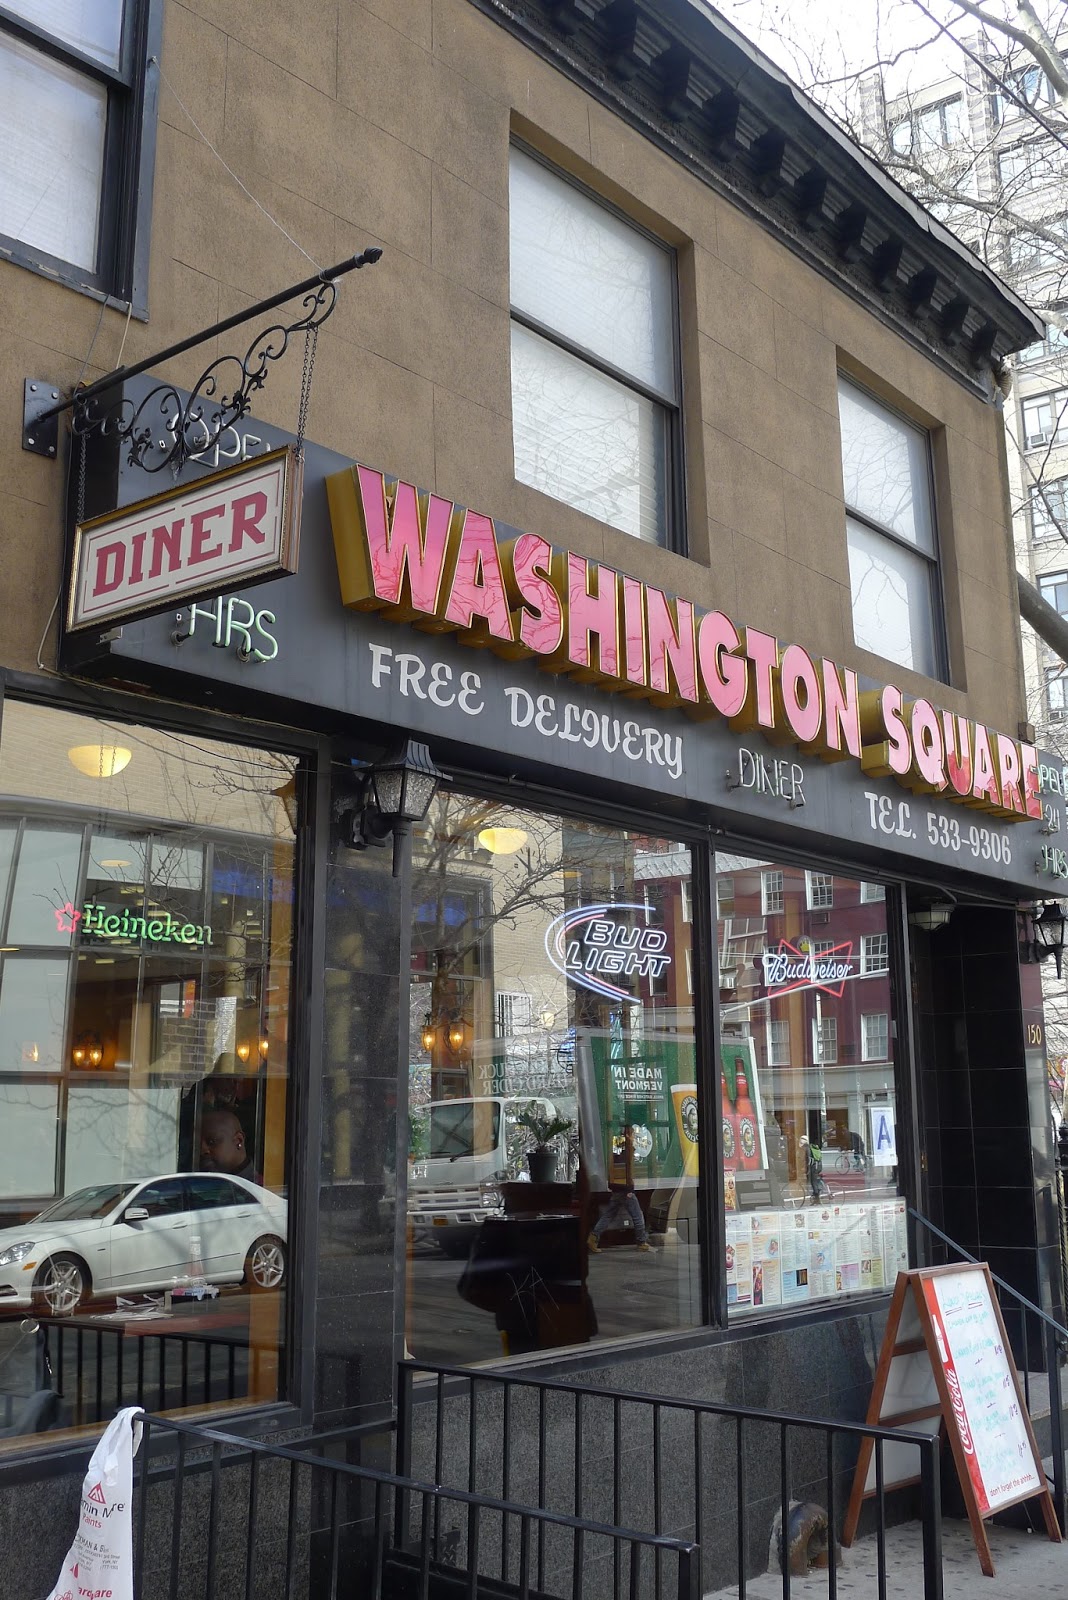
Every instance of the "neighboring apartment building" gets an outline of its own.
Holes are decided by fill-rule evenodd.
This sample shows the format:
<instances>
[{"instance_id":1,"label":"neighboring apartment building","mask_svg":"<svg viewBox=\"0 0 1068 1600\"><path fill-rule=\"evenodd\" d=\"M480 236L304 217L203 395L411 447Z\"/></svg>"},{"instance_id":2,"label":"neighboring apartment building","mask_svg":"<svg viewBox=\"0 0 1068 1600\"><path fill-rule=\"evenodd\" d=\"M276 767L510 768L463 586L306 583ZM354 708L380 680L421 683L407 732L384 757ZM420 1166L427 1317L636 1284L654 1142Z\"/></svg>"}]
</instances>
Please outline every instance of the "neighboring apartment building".
<instances>
[{"instance_id":1,"label":"neighboring apartment building","mask_svg":"<svg viewBox=\"0 0 1068 1600\"><path fill-rule=\"evenodd\" d=\"M1015 549L1018 569L1060 615L1068 617L1068 302L1068 151L1063 116L1044 71L1022 51L1010 63L979 36L967 42L974 59L961 58L962 76L935 81L889 101L875 76L862 83L860 136L961 238L1048 321L1044 337L1014 355L1008 366L1004 414ZM1025 621L1021 626L1028 713L1041 743L1068 760L1068 665ZM1059 1114L1068 1059L1068 997L1065 982L1050 965L1043 972L1051 1093Z\"/></svg>"},{"instance_id":2,"label":"neighboring apartment building","mask_svg":"<svg viewBox=\"0 0 1068 1600\"><path fill-rule=\"evenodd\" d=\"M1064 804L1027 729L997 374L1042 328L1025 304L709 9L686 0L287 0L98 2L75 28L31 0L0 9L0 61L23 97L5 115L25 141L0 155L4 377L0 775L0 1376L0 1493L11 1525L35 1529L6 1552L11 1592L46 1593L66 1547L89 1439L121 1400L263 1437L330 1433L329 1458L389 1459L401 1358L478 1363L850 1418L863 1416L895 1272L929 1256L910 1204L1045 1306L1062 1300L1054 1233L1035 1196L1051 1165L1035 968L1018 961L1029 908L1061 886L1044 821ZM723 1497L736 1475L735 1438L710 1418L705 1592L733 1579L739 1526L750 1570L765 1563L781 1488L777 1459L752 1451L746 1520ZM248 1497L226 1465L227 1506L207 1523L225 1547L229 1587L254 1591ZM572 1123L542 1152L493 1103L543 1081ZM586 1455L620 1522L650 1524L650 1462L632 1448L614 1478ZM400 1423L405 1463L437 1479L430 1384ZM576 1438L552 1434L547 1492L570 1513ZM238 327L214 327L310 275L308 298ZM427 1148L413 1149L407 1112L416 1099L449 1103ZM425 1231L408 1212L415 1167L447 1197ZM263 1542L331 1505L294 1491ZM163 1520L146 1541L153 1583L176 1547ZM243 373L246 402L216 431L212 409ZM610 1229L609 1200L630 1189L642 1220ZM341 279L336 310L321 268L379 248ZM79 431L47 433L49 407L69 397ZM273 529L280 541L271 574L245 574ZM323 321L302 384L303 311ZM122 364L109 396L71 396ZM842 1508L852 1461L834 1459Z\"/></svg>"}]
</instances>

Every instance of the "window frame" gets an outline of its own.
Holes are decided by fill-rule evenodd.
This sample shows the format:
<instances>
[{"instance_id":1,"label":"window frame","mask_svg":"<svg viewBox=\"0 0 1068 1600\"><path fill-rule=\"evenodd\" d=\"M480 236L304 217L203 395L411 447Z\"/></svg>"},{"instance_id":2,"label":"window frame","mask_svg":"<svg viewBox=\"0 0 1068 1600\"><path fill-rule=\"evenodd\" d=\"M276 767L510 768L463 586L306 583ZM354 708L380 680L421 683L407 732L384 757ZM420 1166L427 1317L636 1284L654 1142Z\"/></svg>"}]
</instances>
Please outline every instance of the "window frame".
<instances>
[{"instance_id":1,"label":"window frame","mask_svg":"<svg viewBox=\"0 0 1068 1600\"><path fill-rule=\"evenodd\" d=\"M149 258L159 86L159 74L148 69L161 53L163 0L125 0L118 67L112 67L85 54L38 25L13 13L0 1L0 36L7 36L107 90L107 113L100 187L96 262L92 269L55 255L0 231L0 258L99 299L118 301L143 321L148 315Z\"/></svg>"},{"instance_id":2,"label":"window frame","mask_svg":"<svg viewBox=\"0 0 1068 1600\"><path fill-rule=\"evenodd\" d=\"M684 555L688 553L686 511L684 437L684 406L678 261L678 251L615 204L518 137L509 141L509 174L514 150L536 162L549 174L567 184L663 251L670 261L672 365L675 395L669 396L640 380L516 306L511 297L511 269L509 265L509 320L634 393L661 408L665 419L664 506L663 537L650 541L609 524L604 524L642 544ZM541 494L547 493L535 485L524 485Z\"/></svg>"},{"instance_id":3,"label":"window frame","mask_svg":"<svg viewBox=\"0 0 1068 1600\"><path fill-rule=\"evenodd\" d=\"M848 372L839 367L837 375L837 391L839 396L843 385L860 393L868 401L924 439L926 463L925 479L930 513L932 553L928 552L865 512L855 508L845 497L843 484L843 501L847 522L851 519L872 533L926 564L930 583L933 672L928 674L915 667L906 667L904 663L892 662L905 670L914 671L935 681L949 684L950 679L943 563L939 527L940 519L935 477L933 439L931 430L918 423L900 408L889 403ZM841 458L844 466L845 454L840 422L839 442ZM853 596L850 582L851 622L853 618Z\"/></svg>"},{"instance_id":4,"label":"window frame","mask_svg":"<svg viewBox=\"0 0 1068 1600\"><path fill-rule=\"evenodd\" d=\"M810 910L819 910L832 909L834 905L834 873L811 869L805 869L806 908Z\"/></svg>"},{"instance_id":5,"label":"window frame","mask_svg":"<svg viewBox=\"0 0 1068 1600\"><path fill-rule=\"evenodd\" d=\"M761 916L783 915L785 906L785 874L781 868L761 869L760 878L761 902ZM769 882L778 879L776 894L772 897L768 892ZM777 904L772 903L773 897Z\"/></svg>"},{"instance_id":6,"label":"window frame","mask_svg":"<svg viewBox=\"0 0 1068 1600\"><path fill-rule=\"evenodd\" d=\"M1063 475L1044 483L1028 485L1028 512L1032 542L1039 544L1054 542L1062 537L1062 529L1068 534L1068 475ZM1047 498L1051 504L1060 501L1060 525L1051 518L1047 506Z\"/></svg>"},{"instance_id":7,"label":"window frame","mask_svg":"<svg viewBox=\"0 0 1068 1600\"><path fill-rule=\"evenodd\" d=\"M890 1019L889 1012L861 1013L861 1063L881 1062L889 1060L890 1030ZM872 1054L869 1048L869 1022L881 1022L882 1027L876 1031L886 1047L880 1053Z\"/></svg>"},{"instance_id":8,"label":"window frame","mask_svg":"<svg viewBox=\"0 0 1068 1600\"><path fill-rule=\"evenodd\" d=\"M1022 448L1026 452L1051 449L1068 442L1068 387L1063 385L1020 398L1021 431L1023 436ZM1051 428L1033 435L1028 431L1027 412L1029 407L1034 407L1047 402L1051 412Z\"/></svg>"}]
</instances>

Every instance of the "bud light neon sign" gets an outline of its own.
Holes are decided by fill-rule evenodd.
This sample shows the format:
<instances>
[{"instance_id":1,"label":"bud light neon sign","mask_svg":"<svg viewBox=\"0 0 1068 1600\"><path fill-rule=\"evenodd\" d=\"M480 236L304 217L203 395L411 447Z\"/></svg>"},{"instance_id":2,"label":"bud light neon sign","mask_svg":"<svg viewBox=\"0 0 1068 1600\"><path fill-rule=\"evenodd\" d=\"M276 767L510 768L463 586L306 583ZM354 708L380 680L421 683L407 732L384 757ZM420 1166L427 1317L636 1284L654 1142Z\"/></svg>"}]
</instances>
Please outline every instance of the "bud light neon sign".
<instances>
[{"instance_id":1,"label":"bud light neon sign","mask_svg":"<svg viewBox=\"0 0 1068 1600\"><path fill-rule=\"evenodd\" d=\"M632 1000L634 991L611 981L615 977L657 978L670 966L672 957L667 951L667 933L661 928L633 923L622 915L630 911L648 915L648 908L643 904L617 903L581 907L561 914L550 923L545 935L545 949L553 966L575 985L614 1000Z\"/></svg>"}]
</instances>

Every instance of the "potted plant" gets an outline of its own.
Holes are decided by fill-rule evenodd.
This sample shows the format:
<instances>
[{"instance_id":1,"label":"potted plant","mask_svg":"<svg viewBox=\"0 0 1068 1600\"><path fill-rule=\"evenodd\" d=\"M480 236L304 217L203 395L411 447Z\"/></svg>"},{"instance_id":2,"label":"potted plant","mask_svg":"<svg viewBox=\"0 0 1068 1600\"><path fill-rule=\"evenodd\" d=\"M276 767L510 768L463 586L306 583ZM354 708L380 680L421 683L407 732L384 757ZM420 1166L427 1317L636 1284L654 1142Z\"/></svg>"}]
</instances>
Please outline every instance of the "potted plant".
<instances>
[{"instance_id":1,"label":"potted plant","mask_svg":"<svg viewBox=\"0 0 1068 1600\"><path fill-rule=\"evenodd\" d=\"M533 1138L535 1146L527 1152L527 1160L531 1181L535 1183L550 1183L556 1180L557 1150L552 1147L552 1141L569 1131L573 1125L571 1120L559 1116L555 1112L551 1115L536 1102L532 1101L516 1116L516 1125L526 1129Z\"/></svg>"}]
</instances>

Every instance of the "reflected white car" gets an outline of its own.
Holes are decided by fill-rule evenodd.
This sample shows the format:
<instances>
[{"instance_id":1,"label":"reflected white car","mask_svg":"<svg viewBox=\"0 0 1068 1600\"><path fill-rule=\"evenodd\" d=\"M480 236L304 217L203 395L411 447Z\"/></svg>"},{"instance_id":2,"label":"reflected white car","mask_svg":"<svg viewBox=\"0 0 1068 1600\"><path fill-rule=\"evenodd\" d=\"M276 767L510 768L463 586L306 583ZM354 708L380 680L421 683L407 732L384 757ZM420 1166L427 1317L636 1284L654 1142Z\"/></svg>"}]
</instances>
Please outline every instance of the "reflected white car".
<instances>
[{"instance_id":1,"label":"reflected white car","mask_svg":"<svg viewBox=\"0 0 1068 1600\"><path fill-rule=\"evenodd\" d=\"M202 1172L169 1175L131 1182L92 1185L64 1197L29 1222L0 1230L0 1310L32 1308L41 1314L71 1315L94 1297L164 1290L194 1277L216 1284L243 1283L253 1292L280 1288L286 1273L287 1201L261 1186L236 1176Z\"/></svg>"}]
</instances>

